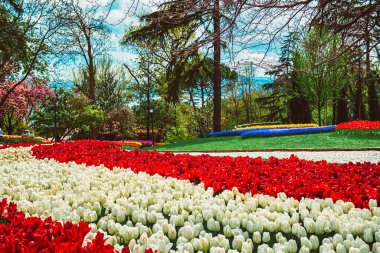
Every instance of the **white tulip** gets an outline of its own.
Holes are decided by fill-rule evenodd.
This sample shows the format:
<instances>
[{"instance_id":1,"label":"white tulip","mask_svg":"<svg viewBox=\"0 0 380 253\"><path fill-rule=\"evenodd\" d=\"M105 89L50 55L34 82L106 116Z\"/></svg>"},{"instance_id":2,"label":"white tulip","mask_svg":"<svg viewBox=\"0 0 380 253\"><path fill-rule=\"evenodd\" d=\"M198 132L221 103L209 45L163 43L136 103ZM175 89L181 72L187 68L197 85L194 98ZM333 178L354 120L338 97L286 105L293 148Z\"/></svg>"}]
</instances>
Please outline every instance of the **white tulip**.
<instances>
[{"instance_id":1,"label":"white tulip","mask_svg":"<svg viewBox=\"0 0 380 253\"><path fill-rule=\"evenodd\" d=\"M378 242L377 242L373 244L372 248L372 252L375 253L380 253L380 243Z\"/></svg>"},{"instance_id":2,"label":"white tulip","mask_svg":"<svg viewBox=\"0 0 380 253\"><path fill-rule=\"evenodd\" d=\"M237 228L241 227L240 226L240 219L236 218L231 218L229 222L229 224L232 229Z\"/></svg>"},{"instance_id":3,"label":"white tulip","mask_svg":"<svg viewBox=\"0 0 380 253\"><path fill-rule=\"evenodd\" d=\"M286 249L286 251L291 253L296 252L297 252L297 244L295 240L291 240L287 241L284 245Z\"/></svg>"},{"instance_id":4,"label":"white tulip","mask_svg":"<svg viewBox=\"0 0 380 253\"><path fill-rule=\"evenodd\" d=\"M107 231L112 235L116 234L117 232L118 234L118 229L114 221L112 220L110 220L107 225Z\"/></svg>"},{"instance_id":5,"label":"white tulip","mask_svg":"<svg viewBox=\"0 0 380 253\"><path fill-rule=\"evenodd\" d=\"M184 251L186 251L190 253L194 253L194 249L191 243L185 243L183 247Z\"/></svg>"},{"instance_id":6,"label":"white tulip","mask_svg":"<svg viewBox=\"0 0 380 253\"><path fill-rule=\"evenodd\" d=\"M314 220L313 220L309 218L305 218L304 221L304 225L307 232L308 233L314 233L316 228L316 224L315 224Z\"/></svg>"},{"instance_id":7,"label":"white tulip","mask_svg":"<svg viewBox=\"0 0 380 253\"><path fill-rule=\"evenodd\" d=\"M252 239L254 243L259 244L261 241L261 236L260 232L256 231L253 233L253 235Z\"/></svg>"},{"instance_id":8,"label":"white tulip","mask_svg":"<svg viewBox=\"0 0 380 253\"><path fill-rule=\"evenodd\" d=\"M267 244L263 244L259 246L258 245L258 249L257 252L260 253L272 253L273 251L272 247L271 249Z\"/></svg>"},{"instance_id":9,"label":"white tulip","mask_svg":"<svg viewBox=\"0 0 380 253\"><path fill-rule=\"evenodd\" d=\"M242 253L252 253L253 249L253 245L252 241L248 240L250 241L243 242L241 250Z\"/></svg>"},{"instance_id":10,"label":"white tulip","mask_svg":"<svg viewBox=\"0 0 380 253\"><path fill-rule=\"evenodd\" d=\"M318 235L322 235L324 232L324 228L326 223L325 223L324 219L320 219L316 221L315 226L315 233Z\"/></svg>"},{"instance_id":11,"label":"white tulip","mask_svg":"<svg viewBox=\"0 0 380 253\"><path fill-rule=\"evenodd\" d=\"M221 240L220 245L222 247L226 250L224 251L228 251L230 248L230 244L228 239L225 238Z\"/></svg>"},{"instance_id":12,"label":"white tulip","mask_svg":"<svg viewBox=\"0 0 380 253\"><path fill-rule=\"evenodd\" d=\"M307 237L301 237L300 242L301 242L301 246L303 246L309 249L312 249L312 244Z\"/></svg>"},{"instance_id":13,"label":"white tulip","mask_svg":"<svg viewBox=\"0 0 380 253\"><path fill-rule=\"evenodd\" d=\"M128 243L131 238L129 235L129 227L125 225L123 226L119 229L119 235Z\"/></svg>"},{"instance_id":14,"label":"white tulip","mask_svg":"<svg viewBox=\"0 0 380 253\"><path fill-rule=\"evenodd\" d=\"M349 252L349 248L351 247L351 241L348 239L347 239L343 241L343 244L347 252L348 250Z\"/></svg>"},{"instance_id":15,"label":"white tulip","mask_svg":"<svg viewBox=\"0 0 380 253\"><path fill-rule=\"evenodd\" d=\"M210 253L225 253L226 252L224 248L220 247L211 247L210 249Z\"/></svg>"},{"instance_id":16,"label":"white tulip","mask_svg":"<svg viewBox=\"0 0 380 253\"><path fill-rule=\"evenodd\" d=\"M299 251L299 253L309 253L310 251L310 249L308 247L302 246Z\"/></svg>"},{"instance_id":17,"label":"white tulip","mask_svg":"<svg viewBox=\"0 0 380 253\"><path fill-rule=\"evenodd\" d=\"M366 244L362 244L364 245L361 245L359 249L360 251L360 253L369 253L370 251L370 247Z\"/></svg>"},{"instance_id":18,"label":"white tulip","mask_svg":"<svg viewBox=\"0 0 380 253\"><path fill-rule=\"evenodd\" d=\"M201 244L201 248L202 250L200 251L206 252L209 248L209 243L207 239L206 238L201 238L200 240Z\"/></svg>"},{"instance_id":19,"label":"white tulip","mask_svg":"<svg viewBox=\"0 0 380 253\"><path fill-rule=\"evenodd\" d=\"M241 251L243 243L245 240L243 236L241 235L234 237L233 241L232 242L232 248L238 250L236 251Z\"/></svg>"},{"instance_id":20,"label":"white tulip","mask_svg":"<svg viewBox=\"0 0 380 253\"><path fill-rule=\"evenodd\" d=\"M380 231L377 231L375 234L375 241L380 243Z\"/></svg>"},{"instance_id":21,"label":"white tulip","mask_svg":"<svg viewBox=\"0 0 380 253\"><path fill-rule=\"evenodd\" d=\"M262 237L262 241L265 243L269 242L271 239L270 233L268 232L264 232Z\"/></svg>"},{"instance_id":22,"label":"white tulip","mask_svg":"<svg viewBox=\"0 0 380 253\"><path fill-rule=\"evenodd\" d=\"M176 238L176 231L175 227L171 226L170 226L168 230L168 238L171 240L175 240Z\"/></svg>"},{"instance_id":23,"label":"white tulip","mask_svg":"<svg viewBox=\"0 0 380 253\"><path fill-rule=\"evenodd\" d=\"M116 236L111 236L105 241L105 245L106 245L108 244L113 246L117 244L117 240Z\"/></svg>"},{"instance_id":24,"label":"white tulip","mask_svg":"<svg viewBox=\"0 0 380 253\"><path fill-rule=\"evenodd\" d=\"M364 229L363 233L363 237L364 241L368 243L373 242L373 234L371 229L369 228L365 228L367 229Z\"/></svg>"},{"instance_id":25,"label":"white tulip","mask_svg":"<svg viewBox=\"0 0 380 253\"><path fill-rule=\"evenodd\" d=\"M207 228L211 231L216 232L220 231L220 226L219 222L215 221L212 217L211 219L207 221Z\"/></svg>"},{"instance_id":26,"label":"white tulip","mask_svg":"<svg viewBox=\"0 0 380 253\"><path fill-rule=\"evenodd\" d=\"M219 242L218 238L214 237L212 237L209 241L209 246L210 248L216 246L214 247L219 246Z\"/></svg>"},{"instance_id":27,"label":"white tulip","mask_svg":"<svg viewBox=\"0 0 380 253\"><path fill-rule=\"evenodd\" d=\"M319 240L317 236L313 235L310 236L310 241L312 245L312 250L316 250L319 246Z\"/></svg>"},{"instance_id":28,"label":"white tulip","mask_svg":"<svg viewBox=\"0 0 380 253\"><path fill-rule=\"evenodd\" d=\"M347 252L345 246L343 244L339 243L336 245L336 252L339 253L346 253Z\"/></svg>"}]
</instances>

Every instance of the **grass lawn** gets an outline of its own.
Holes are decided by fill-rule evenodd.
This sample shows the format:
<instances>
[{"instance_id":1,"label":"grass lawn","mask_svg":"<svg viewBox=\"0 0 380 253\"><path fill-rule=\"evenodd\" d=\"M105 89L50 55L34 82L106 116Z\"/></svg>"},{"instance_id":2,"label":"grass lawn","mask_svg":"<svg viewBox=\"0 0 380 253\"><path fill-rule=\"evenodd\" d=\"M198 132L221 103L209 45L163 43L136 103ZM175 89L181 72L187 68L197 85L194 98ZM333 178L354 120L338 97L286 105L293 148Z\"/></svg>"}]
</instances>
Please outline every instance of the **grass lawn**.
<instances>
[{"instance_id":1,"label":"grass lawn","mask_svg":"<svg viewBox=\"0 0 380 253\"><path fill-rule=\"evenodd\" d=\"M380 133L360 134L350 133L350 134L334 132L329 132L327 133L322 133L302 135L283 136L260 138L248 138L244 139L239 136L223 137L201 138L178 142L173 144L169 144L161 147L153 147L146 148L147 150L156 149L160 151L216 151L239 150L252 150L275 149L335 149L376 148L380 148Z\"/></svg>"}]
</instances>

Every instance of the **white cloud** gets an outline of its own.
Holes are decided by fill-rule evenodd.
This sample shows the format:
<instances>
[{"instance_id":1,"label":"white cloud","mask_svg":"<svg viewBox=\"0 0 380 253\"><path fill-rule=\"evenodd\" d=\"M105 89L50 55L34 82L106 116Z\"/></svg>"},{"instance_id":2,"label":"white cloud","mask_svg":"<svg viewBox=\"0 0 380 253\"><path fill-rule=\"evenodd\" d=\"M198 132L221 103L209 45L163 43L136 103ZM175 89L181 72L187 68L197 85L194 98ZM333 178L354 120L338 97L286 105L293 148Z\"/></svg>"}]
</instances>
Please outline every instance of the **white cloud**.
<instances>
[{"instance_id":1,"label":"white cloud","mask_svg":"<svg viewBox=\"0 0 380 253\"><path fill-rule=\"evenodd\" d=\"M266 76L265 73L267 71L277 64L278 60L278 55L272 52L266 53L267 52L248 50L243 50L238 53L237 54L234 60L234 66L230 66L238 69L243 66L249 63L253 63L255 67L255 75L259 77Z\"/></svg>"}]
</instances>

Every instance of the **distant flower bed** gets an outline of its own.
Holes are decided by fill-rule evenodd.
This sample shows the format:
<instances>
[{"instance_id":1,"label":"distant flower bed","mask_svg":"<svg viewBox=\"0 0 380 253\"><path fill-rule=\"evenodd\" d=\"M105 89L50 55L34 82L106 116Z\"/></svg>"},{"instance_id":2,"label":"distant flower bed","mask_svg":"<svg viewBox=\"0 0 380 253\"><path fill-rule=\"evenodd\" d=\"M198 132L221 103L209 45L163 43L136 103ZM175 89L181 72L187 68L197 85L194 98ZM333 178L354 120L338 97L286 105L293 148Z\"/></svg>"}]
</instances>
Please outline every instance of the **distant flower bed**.
<instances>
[{"instance_id":1,"label":"distant flower bed","mask_svg":"<svg viewBox=\"0 0 380 253\"><path fill-rule=\"evenodd\" d=\"M154 146L152 140L137 140L135 141L122 141L121 144L122 146L133 147L141 147L158 146L162 146L167 144L168 143L158 142L154 142Z\"/></svg>"},{"instance_id":2,"label":"distant flower bed","mask_svg":"<svg viewBox=\"0 0 380 253\"><path fill-rule=\"evenodd\" d=\"M128 146L137 147L141 147L142 145L142 143L138 141L123 141L119 144L122 146Z\"/></svg>"},{"instance_id":3,"label":"distant flower bed","mask_svg":"<svg viewBox=\"0 0 380 253\"><path fill-rule=\"evenodd\" d=\"M7 143L18 143L23 141L21 135L2 135L2 140L0 141ZM46 138L38 137L34 137L33 143L50 143L50 141L45 139ZM27 141L30 142L32 141Z\"/></svg>"},{"instance_id":4,"label":"distant flower bed","mask_svg":"<svg viewBox=\"0 0 380 253\"><path fill-rule=\"evenodd\" d=\"M237 125L233 128L235 129L242 128L253 126L268 125L278 125L283 123L281 122L261 122L259 123L249 123Z\"/></svg>"},{"instance_id":5,"label":"distant flower bed","mask_svg":"<svg viewBox=\"0 0 380 253\"><path fill-rule=\"evenodd\" d=\"M257 129L266 128L292 128L309 127L316 127L319 125L315 124L279 124L277 125L262 125L250 126L246 127L236 128L236 130Z\"/></svg>"},{"instance_id":6,"label":"distant flower bed","mask_svg":"<svg viewBox=\"0 0 380 253\"><path fill-rule=\"evenodd\" d=\"M263 136L282 135L286 135L306 133L312 133L330 131L335 130L335 126L319 127L315 124L285 124L281 125L274 125L258 126L225 131L209 133L206 135L209 137L232 136L240 135L242 137Z\"/></svg>"},{"instance_id":7,"label":"distant flower bed","mask_svg":"<svg viewBox=\"0 0 380 253\"><path fill-rule=\"evenodd\" d=\"M163 146L168 144L169 143L160 142L156 142L155 141L154 146Z\"/></svg>"},{"instance_id":8,"label":"distant flower bed","mask_svg":"<svg viewBox=\"0 0 380 253\"><path fill-rule=\"evenodd\" d=\"M248 137L254 137L273 136L286 135L307 134L323 132L334 131L335 130L335 126L322 126L320 127L313 127L293 128L269 129L259 129L247 131L241 134L241 137L245 138Z\"/></svg>"},{"instance_id":9,"label":"distant flower bed","mask_svg":"<svg viewBox=\"0 0 380 253\"><path fill-rule=\"evenodd\" d=\"M341 123L335 126L339 130L380 130L380 121L372 121L363 120L359 121L353 121Z\"/></svg>"}]
</instances>

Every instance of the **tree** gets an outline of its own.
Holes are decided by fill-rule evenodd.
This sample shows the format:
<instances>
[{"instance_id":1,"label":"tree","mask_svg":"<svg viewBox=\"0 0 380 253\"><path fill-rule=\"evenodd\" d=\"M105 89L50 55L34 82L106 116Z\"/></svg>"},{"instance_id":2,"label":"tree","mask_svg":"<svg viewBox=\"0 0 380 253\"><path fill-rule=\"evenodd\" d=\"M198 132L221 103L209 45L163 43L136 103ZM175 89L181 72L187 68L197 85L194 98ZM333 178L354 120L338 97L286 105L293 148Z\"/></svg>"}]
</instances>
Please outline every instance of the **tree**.
<instances>
[{"instance_id":1,"label":"tree","mask_svg":"<svg viewBox=\"0 0 380 253\"><path fill-rule=\"evenodd\" d=\"M95 93L96 86L95 71L95 58L105 53L106 45L105 39L108 33L106 25L106 20L110 12L115 0L110 1L104 4L100 1L90 1L68 0L62 2L62 4L65 8L65 16L61 15L60 18L64 24L64 25L60 32L60 44L65 49L64 53L66 56L70 56L70 60L79 60L83 61L88 69L88 97L94 104L96 100Z\"/></svg>"},{"instance_id":2,"label":"tree","mask_svg":"<svg viewBox=\"0 0 380 253\"><path fill-rule=\"evenodd\" d=\"M333 94L340 90L341 86L344 85L345 75L343 71L345 66L348 62L345 55L338 51L343 49L336 46L339 42L339 37L327 29L316 27L307 34L299 49L295 54L294 59L294 68L297 73L296 79L302 91L307 97L312 105L316 108L318 115L318 122L320 126L322 123L322 109L327 106L327 104ZM328 112L326 108L324 112Z\"/></svg>"},{"instance_id":3,"label":"tree","mask_svg":"<svg viewBox=\"0 0 380 253\"><path fill-rule=\"evenodd\" d=\"M225 1L221 4L219 0L209 1L197 0L195 1L173 1L165 2L159 5L158 10L142 17L142 20L146 21L146 25L130 33L126 36L125 41L148 41L155 38L161 41L165 41L166 36L176 29L180 29L184 27L189 27L187 38L191 38L188 44L184 47L177 49L177 56L193 55L201 47L212 43L213 49L213 131L221 131L221 87L222 83L221 62L221 55L222 35L226 34L228 30L234 26L236 17L241 9L241 2ZM199 36L195 35L197 30L205 31ZM213 24L213 30L209 31L210 24Z\"/></svg>"},{"instance_id":4,"label":"tree","mask_svg":"<svg viewBox=\"0 0 380 253\"><path fill-rule=\"evenodd\" d=\"M104 53L107 47L105 39L106 39L108 32L106 25L106 20L110 12L115 0L111 0L105 3L99 0L93 1L65 0L61 3L65 8L65 13L58 18L63 21L64 25L60 32L59 45L65 50L62 50L63 55L70 56L70 60L79 60L85 63L88 70L88 90L87 97L95 104L96 100L95 59ZM95 138L96 133L96 129L91 129L91 138Z\"/></svg>"},{"instance_id":5,"label":"tree","mask_svg":"<svg viewBox=\"0 0 380 253\"><path fill-rule=\"evenodd\" d=\"M39 110L34 113L31 119L32 126L37 132L48 135L46 137L51 137L56 141L60 141L76 133L83 132L88 136L91 127L98 128L102 121L102 113L84 96L62 88L57 88L55 92L54 96Z\"/></svg>"},{"instance_id":6,"label":"tree","mask_svg":"<svg viewBox=\"0 0 380 253\"><path fill-rule=\"evenodd\" d=\"M3 123L8 134L12 134L15 127L19 125L23 120L29 121L29 117L32 113L34 109L38 109L52 94L52 92L45 82L39 80L35 77L31 76L15 88L6 101L2 107L0 107L0 111L2 112L1 118L3 119ZM0 98L6 94L7 90L13 87L17 81L14 81L10 78L6 78L2 85L2 89L0 89ZM11 75L15 74L12 71L10 74Z\"/></svg>"},{"instance_id":7,"label":"tree","mask_svg":"<svg viewBox=\"0 0 380 253\"><path fill-rule=\"evenodd\" d=\"M0 99L0 107L4 106L7 100L14 90L19 86L36 70L43 70L47 64L45 57L49 52L53 37L61 26L61 22L56 17L62 11L57 2L44 0L31 0L29 1L3 1L0 5L0 72L0 90L2 90L2 96ZM4 89L3 83L8 77L11 72L13 75L13 86Z\"/></svg>"},{"instance_id":8,"label":"tree","mask_svg":"<svg viewBox=\"0 0 380 253\"><path fill-rule=\"evenodd\" d=\"M131 95L128 93L127 86L131 82L127 79L125 69L121 66L116 66L110 56L105 55L95 61L95 79L97 86L95 93L97 99L95 103L105 114L113 110L125 107ZM89 86L89 75L87 67L82 67L76 72L74 72L74 89L86 96Z\"/></svg>"},{"instance_id":9,"label":"tree","mask_svg":"<svg viewBox=\"0 0 380 253\"><path fill-rule=\"evenodd\" d=\"M132 77L134 81L130 84L129 91L131 92L132 96L137 97L140 102L140 106L142 106L142 114L145 115L146 123L146 138L151 139L150 133L151 121L150 109L154 109L152 105L154 103L153 98L157 93L158 86L160 83L159 77L160 69L157 70L157 64L152 65L150 59L152 55L150 51L143 50L143 52L140 51L140 56L138 61L134 69L126 64L124 66Z\"/></svg>"},{"instance_id":10,"label":"tree","mask_svg":"<svg viewBox=\"0 0 380 253\"><path fill-rule=\"evenodd\" d=\"M111 111L106 115L105 124L108 128L108 139L112 138L110 139L125 140L127 136L127 135L131 133L133 128L135 124L135 120L134 115L131 109L127 108L118 108Z\"/></svg>"}]
</instances>

